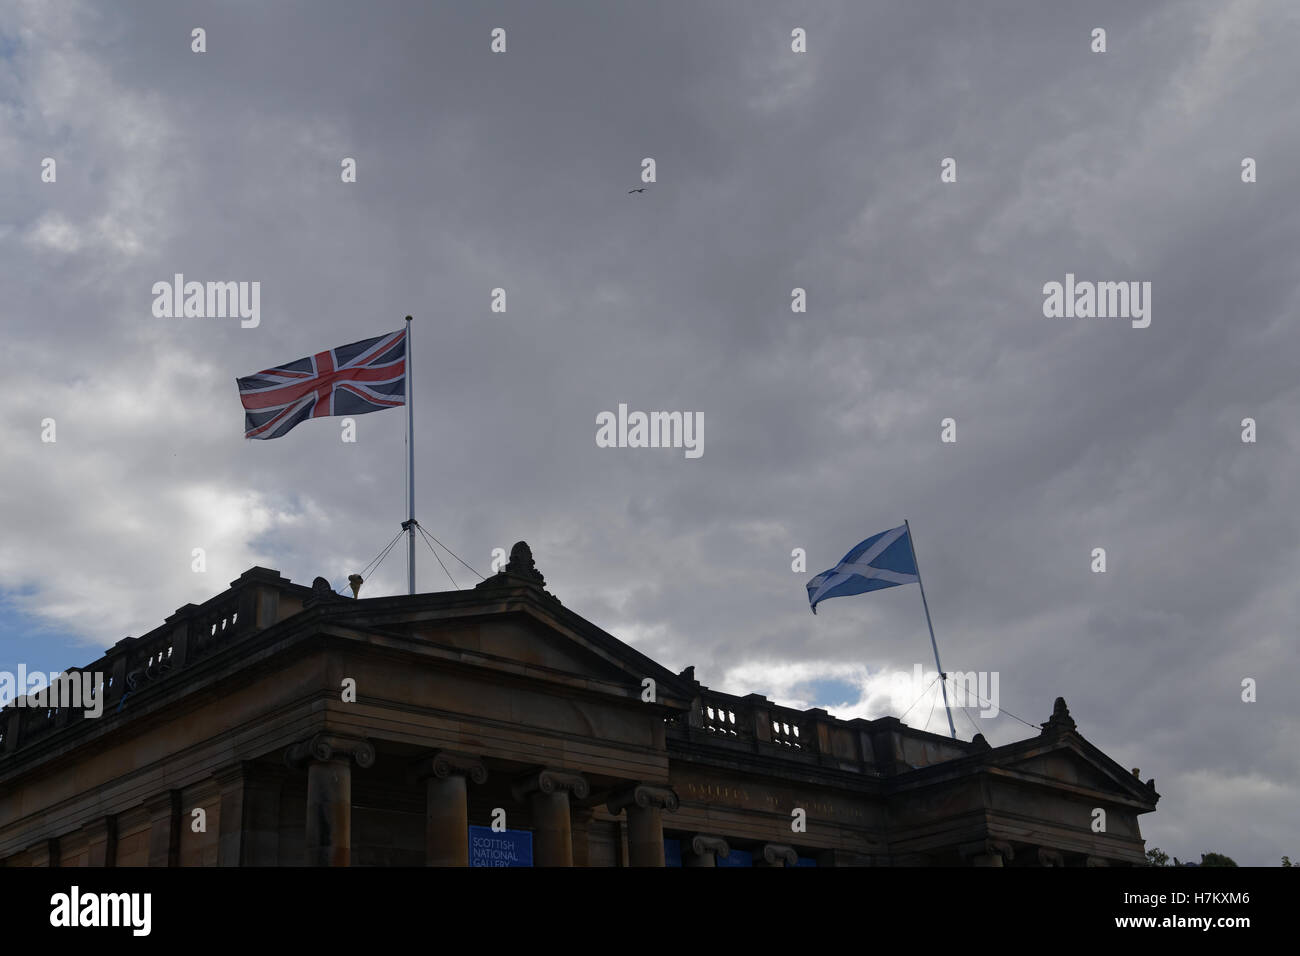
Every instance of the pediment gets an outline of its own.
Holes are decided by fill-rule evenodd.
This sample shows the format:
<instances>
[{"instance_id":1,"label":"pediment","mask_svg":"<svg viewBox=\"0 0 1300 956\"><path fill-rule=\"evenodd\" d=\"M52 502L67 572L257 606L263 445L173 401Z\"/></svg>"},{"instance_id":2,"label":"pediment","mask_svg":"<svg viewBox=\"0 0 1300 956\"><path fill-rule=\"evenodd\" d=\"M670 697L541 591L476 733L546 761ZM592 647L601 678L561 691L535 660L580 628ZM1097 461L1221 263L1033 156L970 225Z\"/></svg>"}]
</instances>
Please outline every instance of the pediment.
<instances>
[{"instance_id":1,"label":"pediment","mask_svg":"<svg viewBox=\"0 0 1300 956\"><path fill-rule=\"evenodd\" d=\"M1051 778L1060 782L1100 790L1112 789L1115 782L1113 778L1082 758L1078 752L1067 747L1011 764L1014 769L1027 773L1032 773Z\"/></svg>"},{"instance_id":2,"label":"pediment","mask_svg":"<svg viewBox=\"0 0 1300 956\"><path fill-rule=\"evenodd\" d=\"M1051 779L1054 783L1151 802L1159 796L1153 790L1075 732L1024 741L1006 748L1009 752L994 761L997 767L1017 774Z\"/></svg>"},{"instance_id":3,"label":"pediment","mask_svg":"<svg viewBox=\"0 0 1300 956\"><path fill-rule=\"evenodd\" d=\"M348 602L331 608L331 619L353 631L407 639L452 653L460 666L481 666L565 685L589 685L592 689L619 690L624 694L640 695L646 677L655 681L656 701L671 707L687 707L691 693L682 678L607 632L555 602L534 598L527 588L521 599L488 608L471 605L447 609L432 601L427 613L387 615L382 608Z\"/></svg>"},{"instance_id":4,"label":"pediment","mask_svg":"<svg viewBox=\"0 0 1300 956\"><path fill-rule=\"evenodd\" d=\"M412 632L432 643L457 648L499 660L568 676L639 684L645 668L636 668L618 651L605 653L565 632L557 630L528 615L504 615L457 624L442 621L432 625L412 625Z\"/></svg>"}]
</instances>

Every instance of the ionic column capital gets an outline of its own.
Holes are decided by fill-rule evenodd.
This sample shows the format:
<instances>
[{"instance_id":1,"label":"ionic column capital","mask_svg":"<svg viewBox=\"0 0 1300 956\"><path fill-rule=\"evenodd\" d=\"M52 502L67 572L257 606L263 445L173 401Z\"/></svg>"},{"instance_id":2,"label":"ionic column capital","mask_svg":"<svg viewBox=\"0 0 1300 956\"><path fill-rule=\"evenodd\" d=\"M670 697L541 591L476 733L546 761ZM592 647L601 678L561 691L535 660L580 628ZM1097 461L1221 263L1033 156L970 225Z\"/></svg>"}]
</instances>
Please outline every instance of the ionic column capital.
<instances>
[{"instance_id":1,"label":"ionic column capital","mask_svg":"<svg viewBox=\"0 0 1300 956\"><path fill-rule=\"evenodd\" d=\"M518 781L511 787L515 799L521 801L533 794L571 793L580 800L586 798L590 792L589 782L581 774L548 769L544 769Z\"/></svg>"},{"instance_id":2,"label":"ionic column capital","mask_svg":"<svg viewBox=\"0 0 1300 956\"><path fill-rule=\"evenodd\" d=\"M1009 842L990 838L960 845L958 849L959 855L964 859L976 856L986 856L997 855L1008 861L1014 860L1015 849Z\"/></svg>"},{"instance_id":3,"label":"ionic column capital","mask_svg":"<svg viewBox=\"0 0 1300 956\"><path fill-rule=\"evenodd\" d=\"M607 802L607 808L610 813L616 815L627 807L634 806L644 809L654 808L667 810L671 812L679 808L679 800L672 788L638 784L614 795Z\"/></svg>"},{"instance_id":4,"label":"ionic column capital","mask_svg":"<svg viewBox=\"0 0 1300 956\"><path fill-rule=\"evenodd\" d=\"M695 855L700 856L710 852L714 853L718 858L725 859L730 856L730 847L726 840L720 837L702 834L697 834L691 838L691 850Z\"/></svg>"},{"instance_id":5,"label":"ionic column capital","mask_svg":"<svg viewBox=\"0 0 1300 956\"><path fill-rule=\"evenodd\" d=\"M414 774L417 779L425 779L429 778L444 779L454 776L462 776L476 784L485 784L488 775L487 770L481 759L475 755L452 751L439 751L431 756L420 760L413 766Z\"/></svg>"},{"instance_id":6,"label":"ionic column capital","mask_svg":"<svg viewBox=\"0 0 1300 956\"><path fill-rule=\"evenodd\" d=\"M353 760L361 768L368 768L375 763L375 749L368 740L325 733L318 733L309 739L292 745L286 750L285 759L287 765L296 768L309 761L321 762Z\"/></svg>"},{"instance_id":7,"label":"ionic column capital","mask_svg":"<svg viewBox=\"0 0 1300 956\"><path fill-rule=\"evenodd\" d=\"M787 866L793 866L797 864L798 856L794 848L788 845L770 844L765 844L762 849L762 855L765 862L769 865L775 865L779 862L783 862Z\"/></svg>"}]
</instances>

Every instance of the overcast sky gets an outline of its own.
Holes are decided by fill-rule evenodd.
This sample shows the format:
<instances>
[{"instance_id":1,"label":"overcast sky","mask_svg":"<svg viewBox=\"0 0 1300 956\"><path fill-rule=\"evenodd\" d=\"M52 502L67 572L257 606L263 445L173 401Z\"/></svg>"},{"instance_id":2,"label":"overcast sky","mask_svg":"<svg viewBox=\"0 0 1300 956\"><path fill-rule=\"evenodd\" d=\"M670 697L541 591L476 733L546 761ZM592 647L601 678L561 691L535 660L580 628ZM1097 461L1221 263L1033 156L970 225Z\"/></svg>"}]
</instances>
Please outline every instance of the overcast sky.
<instances>
[{"instance_id":1,"label":"overcast sky","mask_svg":"<svg viewBox=\"0 0 1300 956\"><path fill-rule=\"evenodd\" d=\"M1297 645L1300 174L1300 8L1288 0L1057 3L938 2L80 3L0 1L0 303L4 412L0 419L0 669L65 669L217 592L253 564L305 583L322 574L338 589L382 549L405 516L405 414L394 410L356 418L357 442L343 443L339 418L308 421L277 441L246 441L235 377L391 330L413 313L418 516L423 526L485 574L494 549L527 539L550 588L567 606L676 671L690 664L705 685L850 717L892 715L946 734L942 705L897 690L892 674L933 665L919 591L913 585L826 602L811 616L803 585L862 539L910 520L945 669L998 671L1002 716L955 715L959 736L1015 741L1063 695L1082 735L1163 794L1141 826L1148 844L1193 861L1211 850L1257 866L1300 855L1300 668ZM229 318L155 318L151 287L180 273L194 281L260 281L260 325ZM597 447L596 415L619 407L702 413L704 451ZM1045 318L1043 285L1082 280L1151 282L1150 327L1121 318ZM395 548L362 596L405 592L404 551ZM419 588L452 587L422 545ZM655 159L656 182L637 195L645 157ZM1241 701L1244 678L1258 680L1258 702ZM807 31L807 53L791 52L792 29ZM956 183L940 182L943 158L956 159ZM507 290L507 312L489 310L495 287ZM206 53L192 52L192 28L206 29ZM357 182L342 183L343 158L356 159ZM1257 183L1242 182L1243 158L1257 161ZM793 288L806 289L807 312L791 311ZM1242 442L1244 417L1257 420L1257 442ZM956 442L941 442L942 419L956 420ZM1106 548L1106 573L1093 572L1093 548ZM459 586L478 580L453 562Z\"/></svg>"}]
</instances>

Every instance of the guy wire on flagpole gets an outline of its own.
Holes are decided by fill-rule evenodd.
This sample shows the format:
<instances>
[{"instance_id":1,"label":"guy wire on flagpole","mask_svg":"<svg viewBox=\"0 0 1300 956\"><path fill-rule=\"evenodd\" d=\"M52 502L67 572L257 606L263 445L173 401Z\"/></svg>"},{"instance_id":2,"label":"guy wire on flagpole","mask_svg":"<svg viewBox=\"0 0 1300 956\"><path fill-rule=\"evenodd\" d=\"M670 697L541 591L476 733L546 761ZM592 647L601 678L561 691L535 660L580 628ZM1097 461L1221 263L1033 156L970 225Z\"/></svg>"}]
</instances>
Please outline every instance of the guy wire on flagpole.
<instances>
[{"instance_id":1,"label":"guy wire on flagpole","mask_svg":"<svg viewBox=\"0 0 1300 956\"><path fill-rule=\"evenodd\" d=\"M413 351L411 345L412 316L408 315L405 319L406 323L406 339L405 344L406 366L405 398L408 410L408 430L407 439L408 461L408 520L403 526L408 534L408 594L415 595L415 531L416 527L414 497L413 405Z\"/></svg>"},{"instance_id":2,"label":"guy wire on flagpole","mask_svg":"<svg viewBox=\"0 0 1300 956\"><path fill-rule=\"evenodd\" d=\"M946 678L939 660L939 655L926 599L923 583L915 553L914 541L910 531L910 525L905 518L905 525L914 565L917 569L917 579L919 584L936 663L936 667L942 679L941 685L945 704L945 709L950 727L950 732L952 739L956 739L955 727L949 706L946 688Z\"/></svg>"}]
</instances>

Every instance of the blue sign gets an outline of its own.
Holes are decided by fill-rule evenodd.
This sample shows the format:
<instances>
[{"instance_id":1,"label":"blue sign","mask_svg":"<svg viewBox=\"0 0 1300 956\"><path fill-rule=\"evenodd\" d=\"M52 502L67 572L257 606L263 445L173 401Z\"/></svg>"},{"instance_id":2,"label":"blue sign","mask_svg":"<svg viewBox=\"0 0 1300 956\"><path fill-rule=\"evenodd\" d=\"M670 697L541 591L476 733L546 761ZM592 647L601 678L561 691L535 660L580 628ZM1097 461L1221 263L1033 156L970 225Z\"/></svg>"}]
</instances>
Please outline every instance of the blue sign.
<instances>
[{"instance_id":1,"label":"blue sign","mask_svg":"<svg viewBox=\"0 0 1300 956\"><path fill-rule=\"evenodd\" d=\"M682 865L680 846L680 841L676 839L664 839L665 854L665 867L681 867Z\"/></svg>"},{"instance_id":2,"label":"blue sign","mask_svg":"<svg viewBox=\"0 0 1300 956\"><path fill-rule=\"evenodd\" d=\"M496 832L489 827L470 825L469 830L469 866L474 867L533 867L531 830L507 830Z\"/></svg>"},{"instance_id":3,"label":"blue sign","mask_svg":"<svg viewBox=\"0 0 1300 956\"><path fill-rule=\"evenodd\" d=\"M716 864L717 867L752 867L752 853L749 851L731 848L728 856L723 857L721 853L717 853Z\"/></svg>"}]
</instances>

